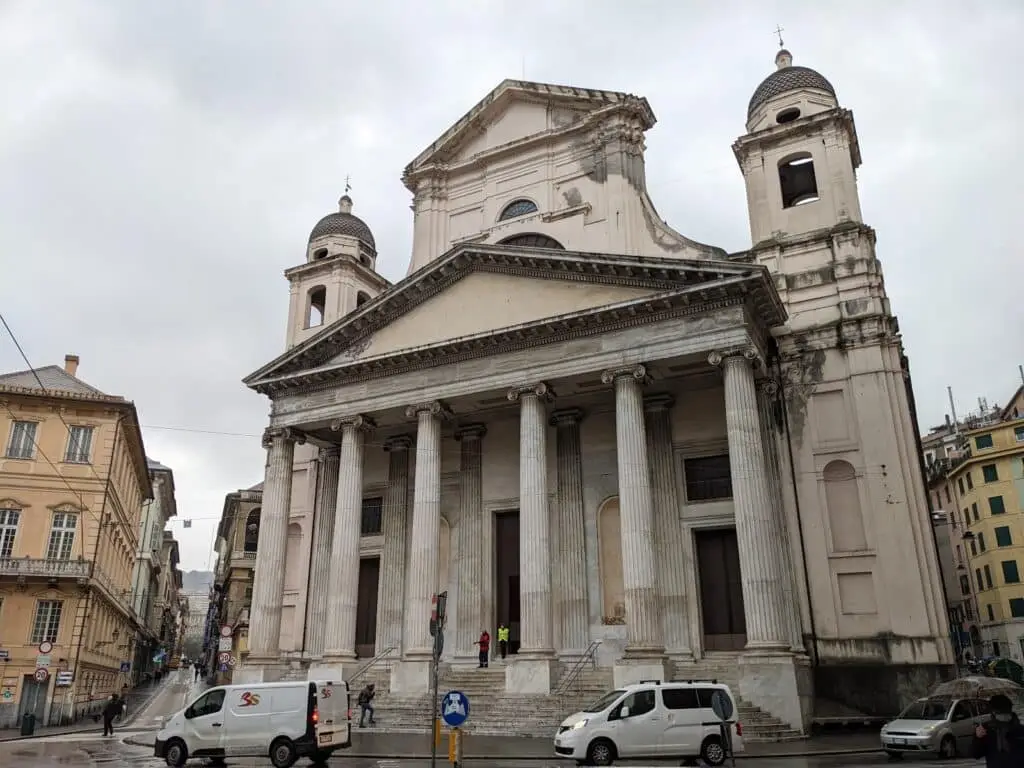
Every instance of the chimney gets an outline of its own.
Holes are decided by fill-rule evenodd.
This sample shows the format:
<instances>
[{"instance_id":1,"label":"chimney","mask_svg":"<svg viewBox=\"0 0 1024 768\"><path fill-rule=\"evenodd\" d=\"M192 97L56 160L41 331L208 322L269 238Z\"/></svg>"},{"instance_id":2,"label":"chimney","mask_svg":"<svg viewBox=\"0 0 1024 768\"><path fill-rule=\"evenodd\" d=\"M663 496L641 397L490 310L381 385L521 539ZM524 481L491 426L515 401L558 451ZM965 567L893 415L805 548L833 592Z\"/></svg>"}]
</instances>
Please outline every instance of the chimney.
<instances>
[{"instance_id":1,"label":"chimney","mask_svg":"<svg viewBox=\"0 0 1024 768\"><path fill-rule=\"evenodd\" d=\"M79 357L76 355L66 355L64 362L64 369L66 373L72 376L76 376L79 363Z\"/></svg>"}]
</instances>

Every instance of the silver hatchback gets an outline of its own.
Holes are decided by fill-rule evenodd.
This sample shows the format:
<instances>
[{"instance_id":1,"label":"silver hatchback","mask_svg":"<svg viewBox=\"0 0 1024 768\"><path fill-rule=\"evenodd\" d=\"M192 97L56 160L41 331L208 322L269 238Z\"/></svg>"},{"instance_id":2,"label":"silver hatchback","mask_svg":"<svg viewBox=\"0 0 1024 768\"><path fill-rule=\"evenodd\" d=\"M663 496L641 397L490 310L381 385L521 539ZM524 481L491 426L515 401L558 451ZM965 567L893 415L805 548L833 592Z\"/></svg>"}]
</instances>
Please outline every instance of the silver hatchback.
<instances>
[{"instance_id":1,"label":"silver hatchback","mask_svg":"<svg viewBox=\"0 0 1024 768\"><path fill-rule=\"evenodd\" d=\"M970 747L976 725L987 722L989 714L988 701L977 698L956 698L940 696L932 696L915 701L902 711L897 718L882 727L880 736L883 748L892 757L901 756L908 753L920 755L932 755L946 758L969 755Z\"/></svg>"}]
</instances>

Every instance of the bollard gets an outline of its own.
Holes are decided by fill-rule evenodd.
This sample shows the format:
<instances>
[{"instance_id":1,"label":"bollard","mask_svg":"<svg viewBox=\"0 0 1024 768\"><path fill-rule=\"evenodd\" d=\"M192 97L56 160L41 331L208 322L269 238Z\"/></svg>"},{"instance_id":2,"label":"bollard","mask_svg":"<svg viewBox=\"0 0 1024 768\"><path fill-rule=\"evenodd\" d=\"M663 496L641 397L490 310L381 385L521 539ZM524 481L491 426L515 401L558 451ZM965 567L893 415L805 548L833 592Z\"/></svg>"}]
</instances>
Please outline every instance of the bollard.
<instances>
[{"instance_id":1,"label":"bollard","mask_svg":"<svg viewBox=\"0 0 1024 768\"><path fill-rule=\"evenodd\" d=\"M439 747L441 743L442 729L442 721L440 718L436 718L434 722L434 743L435 747Z\"/></svg>"},{"instance_id":2,"label":"bollard","mask_svg":"<svg viewBox=\"0 0 1024 768\"><path fill-rule=\"evenodd\" d=\"M449 733L449 760L452 764L454 768L459 768L463 763L463 738L460 728L452 728Z\"/></svg>"}]
</instances>

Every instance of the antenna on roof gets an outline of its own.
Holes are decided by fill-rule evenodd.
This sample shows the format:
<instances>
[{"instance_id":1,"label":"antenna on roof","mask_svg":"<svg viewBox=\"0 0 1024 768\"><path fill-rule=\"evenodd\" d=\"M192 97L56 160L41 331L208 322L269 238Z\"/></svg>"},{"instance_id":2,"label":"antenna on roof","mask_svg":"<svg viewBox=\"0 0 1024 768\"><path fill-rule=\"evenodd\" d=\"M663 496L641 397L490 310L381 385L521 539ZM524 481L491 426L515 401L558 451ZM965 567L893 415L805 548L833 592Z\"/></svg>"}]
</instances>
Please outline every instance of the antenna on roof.
<instances>
[{"instance_id":1,"label":"antenna on roof","mask_svg":"<svg viewBox=\"0 0 1024 768\"><path fill-rule=\"evenodd\" d=\"M350 176L346 174L345 181L345 194L347 194L351 189L350 180Z\"/></svg>"},{"instance_id":2,"label":"antenna on roof","mask_svg":"<svg viewBox=\"0 0 1024 768\"><path fill-rule=\"evenodd\" d=\"M777 29L773 32L778 36L779 46L780 48L784 48L784 44L783 40L782 33L784 29L781 25L777 25Z\"/></svg>"}]
</instances>

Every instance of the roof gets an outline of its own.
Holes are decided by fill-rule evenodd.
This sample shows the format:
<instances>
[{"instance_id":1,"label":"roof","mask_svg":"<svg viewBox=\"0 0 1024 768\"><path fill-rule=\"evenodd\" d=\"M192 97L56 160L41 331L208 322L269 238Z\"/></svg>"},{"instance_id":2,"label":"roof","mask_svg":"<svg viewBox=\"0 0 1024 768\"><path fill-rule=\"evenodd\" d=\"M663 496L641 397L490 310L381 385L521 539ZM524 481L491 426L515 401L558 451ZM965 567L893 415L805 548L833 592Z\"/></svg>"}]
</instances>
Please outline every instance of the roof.
<instances>
[{"instance_id":1,"label":"roof","mask_svg":"<svg viewBox=\"0 0 1024 768\"><path fill-rule=\"evenodd\" d=\"M54 365L0 375L0 387L9 387L40 392L58 392L89 396L112 397L66 372L62 367Z\"/></svg>"},{"instance_id":2,"label":"roof","mask_svg":"<svg viewBox=\"0 0 1024 768\"><path fill-rule=\"evenodd\" d=\"M168 467L162 464L155 460L151 459L147 457L147 464L149 469L155 471L164 471L171 472L172 470Z\"/></svg>"},{"instance_id":3,"label":"roof","mask_svg":"<svg viewBox=\"0 0 1024 768\"><path fill-rule=\"evenodd\" d=\"M339 201L339 211L327 215L320 219L311 231L309 238L310 243L320 237L332 235L340 235L354 237L376 251L374 236L368 225L361 219L351 213L352 201L346 194Z\"/></svg>"},{"instance_id":4,"label":"roof","mask_svg":"<svg viewBox=\"0 0 1024 768\"><path fill-rule=\"evenodd\" d=\"M801 66L794 66L788 63L791 59L788 51L782 50L776 60L779 68L760 83L755 90L748 105L748 120L761 105L773 98L784 93L807 88L826 91L837 99L836 90L827 79L815 70Z\"/></svg>"}]
</instances>

